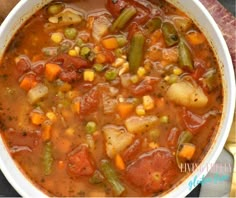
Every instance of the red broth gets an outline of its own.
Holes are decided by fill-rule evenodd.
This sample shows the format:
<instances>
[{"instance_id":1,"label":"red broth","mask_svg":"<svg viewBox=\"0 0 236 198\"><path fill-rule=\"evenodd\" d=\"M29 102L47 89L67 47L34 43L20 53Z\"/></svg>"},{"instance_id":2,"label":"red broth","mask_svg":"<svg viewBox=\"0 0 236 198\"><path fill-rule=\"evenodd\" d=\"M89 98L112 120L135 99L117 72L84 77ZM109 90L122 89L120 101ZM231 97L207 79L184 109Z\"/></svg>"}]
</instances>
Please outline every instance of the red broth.
<instances>
[{"instance_id":1,"label":"red broth","mask_svg":"<svg viewBox=\"0 0 236 198\"><path fill-rule=\"evenodd\" d=\"M162 0L152 1L115 0L101 1L77 1L69 0L53 2L41 9L22 26L10 43L1 62L0 73L0 87L2 91L0 98L0 122L1 134L10 153L20 168L35 185L51 196L148 196L159 195L175 186L188 173L180 169L186 163L199 163L206 153L217 130L221 116L223 96L221 78L216 58L205 36L187 15L172 5Z\"/></svg>"}]
</instances>

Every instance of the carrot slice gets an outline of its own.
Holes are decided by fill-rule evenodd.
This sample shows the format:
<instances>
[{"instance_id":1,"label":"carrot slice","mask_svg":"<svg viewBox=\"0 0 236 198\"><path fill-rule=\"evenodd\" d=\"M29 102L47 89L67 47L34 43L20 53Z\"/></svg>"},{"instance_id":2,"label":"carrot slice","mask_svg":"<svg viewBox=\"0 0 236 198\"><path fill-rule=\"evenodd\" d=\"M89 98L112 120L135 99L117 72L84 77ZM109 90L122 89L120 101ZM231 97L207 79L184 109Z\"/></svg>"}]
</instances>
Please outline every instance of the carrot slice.
<instances>
[{"instance_id":1,"label":"carrot slice","mask_svg":"<svg viewBox=\"0 0 236 198\"><path fill-rule=\"evenodd\" d=\"M130 103L127 103L123 102L125 103L120 103L117 105L117 109L118 113L119 114L121 118L125 118L129 116L132 112L134 109L134 105Z\"/></svg>"},{"instance_id":2,"label":"carrot slice","mask_svg":"<svg viewBox=\"0 0 236 198\"><path fill-rule=\"evenodd\" d=\"M61 67L60 66L56 64L48 63L47 65L46 63L45 70L45 75L48 81L52 81L55 80L61 71Z\"/></svg>"},{"instance_id":3,"label":"carrot slice","mask_svg":"<svg viewBox=\"0 0 236 198\"><path fill-rule=\"evenodd\" d=\"M189 43L193 45L199 45L205 42L205 38L203 34L198 32L192 32L188 34L187 33L186 37Z\"/></svg>"},{"instance_id":4,"label":"carrot slice","mask_svg":"<svg viewBox=\"0 0 236 198\"><path fill-rule=\"evenodd\" d=\"M46 118L44 114L37 112L32 112L30 116L31 118L31 122L36 125L38 125L42 124L45 120Z\"/></svg>"},{"instance_id":5,"label":"carrot slice","mask_svg":"<svg viewBox=\"0 0 236 198\"><path fill-rule=\"evenodd\" d=\"M105 47L107 49L115 49L119 47L119 45L116 38L112 37L111 38L107 38L102 40L101 42L104 48Z\"/></svg>"},{"instance_id":6,"label":"carrot slice","mask_svg":"<svg viewBox=\"0 0 236 198\"><path fill-rule=\"evenodd\" d=\"M120 170L124 170L125 168L125 164L122 158L119 154L116 154L115 159L115 163L116 167Z\"/></svg>"},{"instance_id":7,"label":"carrot slice","mask_svg":"<svg viewBox=\"0 0 236 198\"><path fill-rule=\"evenodd\" d=\"M196 150L196 146L194 144L188 143L184 143L180 151L179 150L179 155L178 153L179 157L180 157L190 160L191 160Z\"/></svg>"},{"instance_id":8,"label":"carrot slice","mask_svg":"<svg viewBox=\"0 0 236 198\"><path fill-rule=\"evenodd\" d=\"M96 56L96 63L100 63L101 64L106 62L107 60L106 61L106 56L104 54L100 53L99 52Z\"/></svg>"},{"instance_id":9,"label":"carrot slice","mask_svg":"<svg viewBox=\"0 0 236 198\"><path fill-rule=\"evenodd\" d=\"M32 88L36 86L37 82L35 76L33 75L26 75L23 79L20 84L20 87L26 91L28 91Z\"/></svg>"},{"instance_id":10,"label":"carrot slice","mask_svg":"<svg viewBox=\"0 0 236 198\"><path fill-rule=\"evenodd\" d=\"M45 122L42 128L42 130L41 137L44 142L48 141L48 139L49 141L51 137L52 125L50 122Z\"/></svg>"}]
</instances>

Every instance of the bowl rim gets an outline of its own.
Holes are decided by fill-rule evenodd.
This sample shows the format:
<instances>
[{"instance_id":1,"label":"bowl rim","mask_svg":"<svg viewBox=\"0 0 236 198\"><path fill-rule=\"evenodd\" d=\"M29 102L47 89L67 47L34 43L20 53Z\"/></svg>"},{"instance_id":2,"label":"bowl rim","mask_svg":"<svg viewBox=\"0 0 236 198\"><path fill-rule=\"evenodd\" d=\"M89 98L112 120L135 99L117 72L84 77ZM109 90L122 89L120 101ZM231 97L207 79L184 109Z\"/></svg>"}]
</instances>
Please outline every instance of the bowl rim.
<instances>
[{"instance_id":1,"label":"bowl rim","mask_svg":"<svg viewBox=\"0 0 236 198\"><path fill-rule=\"evenodd\" d=\"M222 48L223 57L225 66L221 67L221 72L223 76L227 75L228 82L223 82L224 86L224 91L228 90L227 97L224 97L224 110L227 110L227 114L225 112L221 121L221 126L219 127L220 133L218 130L214 143L219 146L215 147L212 142L212 144L203 159L198 166L207 166L207 163L215 163L221 152L228 136L233 119L233 117L235 106L235 79L232 61L228 48L221 32L216 23L210 14L207 10L202 4L199 0L191 0L184 3L193 3L196 8L200 10L203 16L210 24L214 30L216 37L215 39L219 42ZM0 167L3 173L7 179L17 192L24 197L32 197L33 194L37 197L47 197L47 195L36 186L33 183L20 169L20 168L14 161L9 154L1 137L0 140L0 152L2 153L0 157ZM28 18L33 15L33 13L44 5L52 0L38 0L33 2L25 0L21 0L13 9L3 22L0 27L0 35L4 34L4 33L10 26L14 34L20 26L18 26L16 30L15 26L17 22L16 18L19 18L18 14L21 16L19 20L21 24ZM196 170L184 178L184 180L177 184L176 189L172 188L168 191L163 194L164 197L182 197L187 195L191 190L188 189L188 183L196 176L201 177L208 172L205 168L203 171L196 169ZM6 35L5 37L7 41L2 46L0 44L0 57L5 53L1 49L4 50L10 41ZM183 10L183 6L180 5L180 2L184 2L186 0L167 0ZM35 10L28 13L23 10L29 10L29 5ZM201 27L199 28L207 34ZM190 12L188 15L192 17ZM218 58L218 62L222 62ZM21 12L25 13L22 16ZM226 77L222 77L222 80ZM217 54L215 55L219 58Z\"/></svg>"}]
</instances>

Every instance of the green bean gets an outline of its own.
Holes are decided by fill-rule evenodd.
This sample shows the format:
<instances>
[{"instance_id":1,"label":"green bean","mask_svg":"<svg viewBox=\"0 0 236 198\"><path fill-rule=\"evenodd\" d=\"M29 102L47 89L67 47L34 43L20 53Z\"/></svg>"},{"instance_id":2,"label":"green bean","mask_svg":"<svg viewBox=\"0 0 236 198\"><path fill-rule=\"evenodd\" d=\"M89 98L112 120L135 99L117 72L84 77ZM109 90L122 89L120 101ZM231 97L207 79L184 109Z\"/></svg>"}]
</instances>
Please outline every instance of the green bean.
<instances>
[{"instance_id":1,"label":"green bean","mask_svg":"<svg viewBox=\"0 0 236 198\"><path fill-rule=\"evenodd\" d=\"M52 153L52 143L49 141L48 143L47 141L44 147L43 163L44 165L44 174L46 175L50 175L52 171L53 158Z\"/></svg>"},{"instance_id":2,"label":"green bean","mask_svg":"<svg viewBox=\"0 0 236 198\"><path fill-rule=\"evenodd\" d=\"M181 162L179 158L179 153L182 147L183 143L187 143L191 141L193 137L192 133L188 131L183 131L180 135L178 139L178 143L176 155L176 161L179 168L181 169Z\"/></svg>"},{"instance_id":3,"label":"green bean","mask_svg":"<svg viewBox=\"0 0 236 198\"><path fill-rule=\"evenodd\" d=\"M64 7L64 4L60 3L57 3L50 5L47 10L47 12L51 15L55 15L62 11Z\"/></svg>"},{"instance_id":4,"label":"green bean","mask_svg":"<svg viewBox=\"0 0 236 198\"><path fill-rule=\"evenodd\" d=\"M165 41L168 47L172 46L178 43L179 41L179 37L177 32L173 24L169 22L164 22L162 25L162 30Z\"/></svg>"},{"instance_id":5,"label":"green bean","mask_svg":"<svg viewBox=\"0 0 236 198\"><path fill-rule=\"evenodd\" d=\"M64 31L64 33L65 37L71 40L75 39L77 35L77 30L75 28L71 27L67 27Z\"/></svg>"},{"instance_id":6,"label":"green bean","mask_svg":"<svg viewBox=\"0 0 236 198\"><path fill-rule=\"evenodd\" d=\"M179 137L178 140L178 144L180 145L181 144L190 142L193 137L192 133L188 131L183 131Z\"/></svg>"},{"instance_id":7,"label":"green bean","mask_svg":"<svg viewBox=\"0 0 236 198\"><path fill-rule=\"evenodd\" d=\"M190 50L183 40L182 38L179 43L179 48L178 46L179 54L179 63L181 67L186 67L191 70L193 70L193 63L192 56Z\"/></svg>"},{"instance_id":8,"label":"green bean","mask_svg":"<svg viewBox=\"0 0 236 198\"><path fill-rule=\"evenodd\" d=\"M92 177L89 178L89 182L92 184L98 184L103 182L104 178L102 174L97 170L96 170L92 176Z\"/></svg>"},{"instance_id":9,"label":"green bean","mask_svg":"<svg viewBox=\"0 0 236 198\"><path fill-rule=\"evenodd\" d=\"M149 33L151 33L160 28L161 28L162 21L161 18L157 17L158 18L154 18L148 21L145 26L147 29Z\"/></svg>"},{"instance_id":10,"label":"green bean","mask_svg":"<svg viewBox=\"0 0 236 198\"><path fill-rule=\"evenodd\" d=\"M112 187L112 189L115 194L115 196L120 196L125 190L125 188L120 181L117 174L113 168L108 160L102 160L101 163L101 170L103 174L107 180L108 182Z\"/></svg>"},{"instance_id":11,"label":"green bean","mask_svg":"<svg viewBox=\"0 0 236 198\"><path fill-rule=\"evenodd\" d=\"M144 49L145 39L144 35L140 32L138 32L134 34L131 40L131 44L130 49L128 55L128 59L130 67L130 71L133 73L136 73L138 68L141 66L142 58L143 60Z\"/></svg>"},{"instance_id":12,"label":"green bean","mask_svg":"<svg viewBox=\"0 0 236 198\"><path fill-rule=\"evenodd\" d=\"M136 13L137 12L136 7L135 9L132 5L131 7L125 8L122 12L114 22L111 27L111 32L115 32L116 31L124 28L125 26L129 21Z\"/></svg>"}]
</instances>

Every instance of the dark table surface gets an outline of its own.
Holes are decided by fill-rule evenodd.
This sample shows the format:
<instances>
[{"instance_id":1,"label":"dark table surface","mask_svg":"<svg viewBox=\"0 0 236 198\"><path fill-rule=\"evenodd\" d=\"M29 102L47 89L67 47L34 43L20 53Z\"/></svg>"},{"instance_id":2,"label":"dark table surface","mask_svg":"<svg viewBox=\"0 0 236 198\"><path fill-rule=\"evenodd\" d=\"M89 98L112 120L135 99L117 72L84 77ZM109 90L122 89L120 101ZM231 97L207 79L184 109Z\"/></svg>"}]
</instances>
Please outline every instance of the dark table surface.
<instances>
[{"instance_id":1,"label":"dark table surface","mask_svg":"<svg viewBox=\"0 0 236 198\"><path fill-rule=\"evenodd\" d=\"M1 171L0 172L0 197L20 197L20 196L9 183L5 178ZM222 3L221 4L235 16L236 9L235 4L235 0L220 0L218 1ZM198 197L199 195L201 186L200 185L196 187L187 197ZM1 1L3 0L0 0L0 7L1 5ZM12 0L8 0L10 1Z\"/></svg>"}]
</instances>

